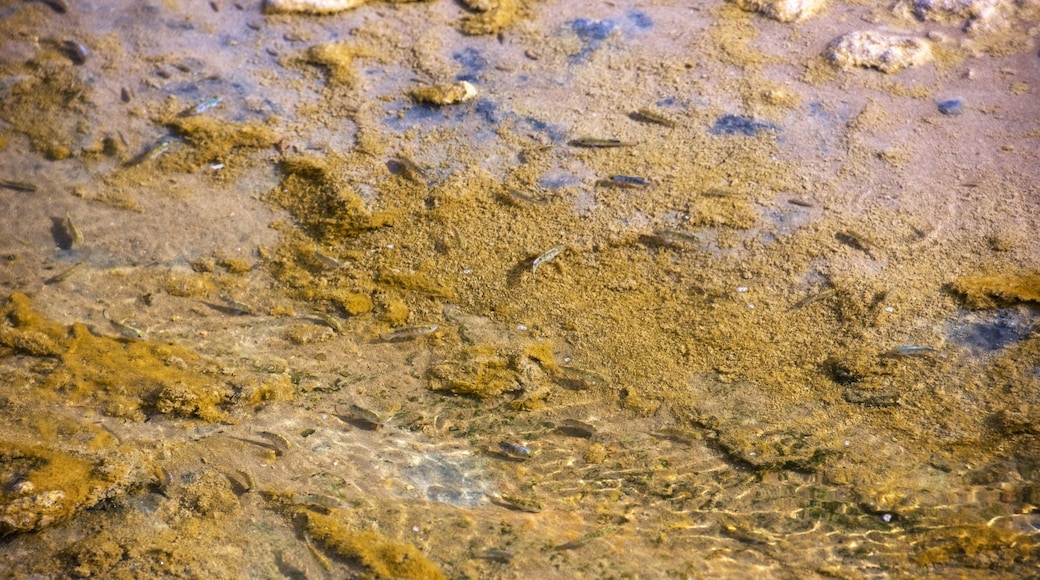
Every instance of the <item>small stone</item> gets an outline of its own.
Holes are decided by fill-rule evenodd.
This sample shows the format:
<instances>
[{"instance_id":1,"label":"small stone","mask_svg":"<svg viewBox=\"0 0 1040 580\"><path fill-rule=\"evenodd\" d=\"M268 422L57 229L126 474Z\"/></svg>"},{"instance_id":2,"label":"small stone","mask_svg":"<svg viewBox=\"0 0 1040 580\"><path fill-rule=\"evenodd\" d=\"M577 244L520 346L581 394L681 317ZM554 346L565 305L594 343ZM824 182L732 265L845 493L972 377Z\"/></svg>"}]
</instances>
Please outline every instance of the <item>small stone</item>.
<instances>
[{"instance_id":1,"label":"small stone","mask_svg":"<svg viewBox=\"0 0 1040 580\"><path fill-rule=\"evenodd\" d=\"M956 116L962 113L965 101L961 96L949 99L938 102L937 107L940 113L951 116Z\"/></svg>"},{"instance_id":2,"label":"small stone","mask_svg":"<svg viewBox=\"0 0 1040 580\"><path fill-rule=\"evenodd\" d=\"M476 87L472 84L466 81L461 81L455 84L443 84L417 88L410 91L411 97L418 102L436 105L446 105L464 102L474 99L478 94Z\"/></svg>"}]
</instances>

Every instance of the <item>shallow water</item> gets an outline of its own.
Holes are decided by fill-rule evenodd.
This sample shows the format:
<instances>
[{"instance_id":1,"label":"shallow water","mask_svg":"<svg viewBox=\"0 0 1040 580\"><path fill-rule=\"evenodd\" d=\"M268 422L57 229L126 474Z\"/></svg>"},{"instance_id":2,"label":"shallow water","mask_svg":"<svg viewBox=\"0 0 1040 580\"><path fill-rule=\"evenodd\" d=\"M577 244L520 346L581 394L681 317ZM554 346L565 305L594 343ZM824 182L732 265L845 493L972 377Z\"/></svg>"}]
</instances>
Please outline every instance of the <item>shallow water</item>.
<instances>
[{"instance_id":1,"label":"shallow water","mask_svg":"<svg viewBox=\"0 0 1040 580\"><path fill-rule=\"evenodd\" d=\"M0 278L6 303L0 345L0 568L9 576L412 577L1009 577L1030 575L1037 565L1040 387L1040 291L1037 6L1001 4L989 15L917 15L896 5L832 4L811 19L785 24L726 3L499 2L485 17L451 1L370 4L334 15L271 15L258 2L58 3L0 2L0 208ZM928 40L934 61L895 72L835 66L825 55L832 40L853 30L882 30ZM417 102L414 89L463 81L478 89L473 100L441 105Z\"/></svg>"}]
</instances>

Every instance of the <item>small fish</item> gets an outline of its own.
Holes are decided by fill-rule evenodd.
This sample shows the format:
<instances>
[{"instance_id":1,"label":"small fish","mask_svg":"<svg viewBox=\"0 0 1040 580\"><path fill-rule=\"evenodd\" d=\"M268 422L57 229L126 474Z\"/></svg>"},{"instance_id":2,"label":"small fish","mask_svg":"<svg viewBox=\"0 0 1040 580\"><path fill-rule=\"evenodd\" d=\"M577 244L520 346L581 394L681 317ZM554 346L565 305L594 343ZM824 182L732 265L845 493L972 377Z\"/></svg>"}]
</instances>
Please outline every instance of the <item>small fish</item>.
<instances>
[{"instance_id":1,"label":"small fish","mask_svg":"<svg viewBox=\"0 0 1040 580\"><path fill-rule=\"evenodd\" d=\"M813 303L830 297L836 294L836 290L832 288L813 294L811 294L800 300L788 308L789 311L799 309Z\"/></svg>"},{"instance_id":2,"label":"small fish","mask_svg":"<svg viewBox=\"0 0 1040 580\"><path fill-rule=\"evenodd\" d=\"M575 540L557 546L552 549L555 551L562 551L574 549L584 545L593 539L605 536L613 533L618 530L618 526L607 526L586 534Z\"/></svg>"},{"instance_id":3,"label":"small fish","mask_svg":"<svg viewBox=\"0 0 1040 580\"><path fill-rule=\"evenodd\" d=\"M853 231L850 230L842 232L835 233L835 238L849 246L862 251L872 258L876 258L876 245L863 236Z\"/></svg>"},{"instance_id":4,"label":"small fish","mask_svg":"<svg viewBox=\"0 0 1040 580\"><path fill-rule=\"evenodd\" d=\"M108 313L108 309L103 309L103 317L124 337L134 339L143 339L147 338L147 334L143 331L128 324L124 321L118 321L111 318Z\"/></svg>"},{"instance_id":5,"label":"small fish","mask_svg":"<svg viewBox=\"0 0 1040 580\"><path fill-rule=\"evenodd\" d=\"M283 449L279 446L268 442L234 436L228 436L232 439L251 444L272 451L276 457L281 457L283 454Z\"/></svg>"},{"instance_id":6,"label":"small fish","mask_svg":"<svg viewBox=\"0 0 1040 580\"><path fill-rule=\"evenodd\" d=\"M647 188L652 184L647 180L640 177L621 175L612 175L607 178L599 180L595 184L599 186L621 188L631 189L636 188Z\"/></svg>"},{"instance_id":7,"label":"small fish","mask_svg":"<svg viewBox=\"0 0 1040 580\"><path fill-rule=\"evenodd\" d=\"M528 204L545 205L549 202L544 199L535 197L522 192L515 188L509 187L504 192L499 194L499 197L509 203L515 206L522 206Z\"/></svg>"},{"instance_id":8,"label":"small fish","mask_svg":"<svg viewBox=\"0 0 1040 580\"><path fill-rule=\"evenodd\" d=\"M61 43L61 48L72 62L76 65L84 65L89 55L89 52L85 46L73 40L67 40Z\"/></svg>"},{"instance_id":9,"label":"small fish","mask_svg":"<svg viewBox=\"0 0 1040 580\"><path fill-rule=\"evenodd\" d=\"M376 413L359 405L351 403L345 412L340 411L337 405L337 412L341 418L357 426L365 429L374 431L382 428L384 424L383 419Z\"/></svg>"},{"instance_id":10,"label":"small fish","mask_svg":"<svg viewBox=\"0 0 1040 580\"><path fill-rule=\"evenodd\" d=\"M46 280L43 284L47 285L55 284L65 280L72 276L86 261L82 261L77 263L60 273Z\"/></svg>"},{"instance_id":11,"label":"small fish","mask_svg":"<svg viewBox=\"0 0 1040 580\"><path fill-rule=\"evenodd\" d=\"M566 419L556 428L559 432L569 436L583 438L590 438L598 432L596 428L592 425L576 419Z\"/></svg>"},{"instance_id":12,"label":"small fish","mask_svg":"<svg viewBox=\"0 0 1040 580\"><path fill-rule=\"evenodd\" d=\"M439 327L438 325L431 325L433 326L403 328L390 332L384 333L380 335L380 340L390 343L395 342L400 342L417 338L424 336L430 335L437 331Z\"/></svg>"},{"instance_id":13,"label":"small fish","mask_svg":"<svg viewBox=\"0 0 1040 580\"><path fill-rule=\"evenodd\" d=\"M62 14L67 14L69 7L65 0L26 0L29 2L35 2L43 4L47 6L57 13Z\"/></svg>"},{"instance_id":14,"label":"small fish","mask_svg":"<svg viewBox=\"0 0 1040 580\"><path fill-rule=\"evenodd\" d=\"M630 118L640 122L656 124L671 128L676 127L676 122L670 118L649 108L643 108L633 113L629 114Z\"/></svg>"},{"instance_id":15,"label":"small fish","mask_svg":"<svg viewBox=\"0 0 1040 580\"><path fill-rule=\"evenodd\" d=\"M423 168L409 158L403 155L399 155L392 160L398 167L400 174L410 181L418 184L427 185L427 173Z\"/></svg>"},{"instance_id":16,"label":"small fish","mask_svg":"<svg viewBox=\"0 0 1040 580\"><path fill-rule=\"evenodd\" d=\"M331 256L329 256L321 252L315 246L314 252L314 256L325 268L332 269L338 269L342 265L339 260Z\"/></svg>"},{"instance_id":17,"label":"small fish","mask_svg":"<svg viewBox=\"0 0 1040 580\"><path fill-rule=\"evenodd\" d=\"M8 180L0 180L0 187L1 187L17 191L28 192L37 192L37 185L27 182Z\"/></svg>"},{"instance_id":18,"label":"small fish","mask_svg":"<svg viewBox=\"0 0 1040 580\"><path fill-rule=\"evenodd\" d=\"M66 212L65 220L67 230L69 235L74 243L79 244L84 244L84 237L81 232L74 223L69 212Z\"/></svg>"},{"instance_id":19,"label":"small fish","mask_svg":"<svg viewBox=\"0 0 1040 580\"><path fill-rule=\"evenodd\" d=\"M569 389L577 391L581 391L609 386L609 380L605 377L596 372L575 367L569 367L565 366L560 368L557 380L561 385Z\"/></svg>"},{"instance_id":20,"label":"small fish","mask_svg":"<svg viewBox=\"0 0 1040 580\"><path fill-rule=\"evenodd\" d=\"M569 140L568 144L575 147L592 148L605 148L628 147L638 144L634 142L625 142L618 139L608 138L581 137L570 141Z\"/></svg>"},{"instance_id":21,"label":"small fish","mask_svg":"<svg viewBox=\"0 0 1040 580\"><path fill-rule=\"evenodd\" d=\"M894 348L886 354L890 356L904 357L913 356L924 356L933 354L939 352L939 349L930 346L908 345L902 345Z\"/></svg>"},{"instance_id":22,"label":"small fish","mask_svg":"<svg viewBox=\"0 0 1040 580\"><path fill-rule=\"evenodd\" d=\"M185 110L178 114L179 117L188 117L198 115L219 105L223 100L223 96L219 96L207 100Z\"/></svg>"},{"instance_id":23,"label":"small fish","mask_svg":"<svg viewBox=\"0 0 1040 580\"><path fill-rule=\"evenodd\" d=\"M257 433L279 447L283 452L288 450L290 447L289 441L284 437L276 433L265 431L261 431Z\"/></svg>"},{"instance_id":24,"label":"small fish","mask_svg":"<svg viewBox=\"0 0 1040 580\"><path fill-rule=\"evenodd\" d=\"M495 562L509 564L513 558L513 554L506 550L490 548L483 551L477 558L493 561Z\"/></svg>"},{"instance_id":25,"label":"small fish","mask_svg":"<svg viewBox=\"0 0 1040 580\"><path fill-rule=\"evenodd\" d=\"M652 238L653 241L661 245L666 246L697 245L701 242L696 234L686 232L678 230L665 228L661 228L654 231Z\"/></svg>"},{"instance_id":26,"label":"small fish","mask_svg":"<svg viewBox=\"0 0 1040 580\"><path fill-rule=\"evenodd\" d=\"M231 485L233 492L237 495L242 495L256 489L256 485L255 481L250 473L244 470L236 470L234 474L227 472L222 472Z\"/></svg>"},{"instance_id":27,"label":"small fish","mask_svg":"<svg viewBox=\"0 0 1040 580\"><path fill-rule=\"evenodd\" d=\"M557 245L544 252L534 259L532 266L532 277L536 277L536 272L540 266L551 261L566 249L564 245Z\"/></svg>"},{"instance_id":28,"label":"small fish","mask_svg":"<svg viewBox=\"0 0 1040 580\"><path fill-rule=\"evenodd\" d=\"M529 448L523 445L505 441L501 441L498 445L500 454L508 457L506 458L523 460L530 459L531 455L531 452Z\"/></svg>"},{"instance_id":29,"label":"small fish","mask_svg":"<svg viewBox=\"0 0 1040 580\"><path fill-rule=\"evenodd\" d=\"M342 508L346 506L345 502L333 497L321 494L311 493L293 494L292 499L293 504L300 505L315 505L330 508Z\"/></svg>"},{"instance_id":30,"label":"small fish","mask_svg":"<svg viewBox=\"0 0 1040 580\"><path fill-rule=\"evenodd\" d=\"M220 298L227 306L226 311L231 314L238 315L256 315L256 310L251 306L239 301L237 301L225 295L221 295Z\"/></svg>"},{"instance_id":31,"label":"small fish","mask_svg":"<svg viewBox=\"0 0 1040 580\"><path fill-rule=\"evenodd\" d=\"M319 312L316 313L319 318L337 334L344 334L344 325L335 317L326 313Z\"/></svg>"},{"instance_id":32,"label":"small fish","mask_svg":"<svg viewBox=\"0 0 1040 580\"><path fill-rule=\"evenodd\" d=\"M535 499L507 495L489 494L492 502L496 504L510 509L532 513L538 513L543 509L543 505Z\"/></svg>"},{"instance_id":33,"label":"small fish","mask_svg":"<svg viewBox=\"0 0 1040 580\"><path fill-rule=\"evenodd\" d=\"M703 435L696 432L676 427L666 427L659 430L649 433L653 437L692 446L695 441L703 440Z\"/></svg>"},{"instance_id":34,"label":"small fish","mask_svg":"<svg viewBox=\"0 0 1040 580\"><path fill-rule=\"evenodd\" d=\"M138 155L125 164L126 167L132 167L157 158L169 150L171 142L170 137L163 137L154 143Z\"/></svg>"},{"instance_id":35,"label":"small fish","mask_svg":"<svg viewBox=\"0 0 1040 580\"><path fill-rule=\"evenodd\" d=\"M155 488L158 493L164 496L168 497L167 495L169 486L173 483L173 478L170 472L166 468L159 464L156 468L157 479L155 483Z\"/></svg>"}]
</instances>

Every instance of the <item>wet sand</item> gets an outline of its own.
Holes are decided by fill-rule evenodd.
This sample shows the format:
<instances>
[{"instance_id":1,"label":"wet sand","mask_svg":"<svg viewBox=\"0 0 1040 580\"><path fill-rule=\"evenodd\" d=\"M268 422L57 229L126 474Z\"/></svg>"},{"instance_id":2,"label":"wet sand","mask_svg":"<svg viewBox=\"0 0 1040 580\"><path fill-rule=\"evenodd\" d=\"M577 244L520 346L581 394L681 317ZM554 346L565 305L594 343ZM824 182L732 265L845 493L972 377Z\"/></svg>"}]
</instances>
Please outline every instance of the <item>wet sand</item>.
<instances>
[{"instance_id":1,"label":"wet sand","mask_svg":"<svg viewBox=\"0 0 1040 580\"><path fill-rule=\"evenodd\" d=\"M1040 246L1038 5L1002 3L826 4L799 19L768 3L375 2L332 14L274 13L259 3L108 3L0 1L0 282L0 568L6 576L346 577L1010 577L1030 575L1037 565L1040 493Z\"/></svg>"}]
</instances>

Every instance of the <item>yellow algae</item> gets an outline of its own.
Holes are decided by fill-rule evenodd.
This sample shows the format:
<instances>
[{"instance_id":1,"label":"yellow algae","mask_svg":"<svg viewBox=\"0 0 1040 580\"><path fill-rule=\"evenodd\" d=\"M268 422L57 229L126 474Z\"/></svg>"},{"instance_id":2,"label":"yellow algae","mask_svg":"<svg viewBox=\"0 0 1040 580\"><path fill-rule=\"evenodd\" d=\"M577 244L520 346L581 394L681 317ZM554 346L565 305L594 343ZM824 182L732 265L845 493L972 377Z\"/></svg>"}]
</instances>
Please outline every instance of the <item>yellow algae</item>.
<instances>
[{"instance_id":1,"label":"yellow algae","mask_svg":"<svg viewBox=\"0 0 1040 580\"><path fill-rule=\"evenodd\" d=\"M81 80L73 70L53 62L31 62L24 64L24 71L35 74L21 74L17 68L7 71L13 81L0 104L0 117L15 131L28 137L33 148L48 159L55 161L65 159L73 155L73 148L78 136L85 127L85 112L93 95L92 85Z\"/></svg>"},{"instance_id":2,"label":"yellow algae","mask_svg":"<svg viewBox=\"0 0 1040 580\"><path fill-rule=\"evenodd\" d=\"M233 492L228 478L218 472L207 470L200 474L186 486L182 500L185 506L201 516L217 516L236 515L241 512L241 506L239 500Z\"/></svg>"},{"instance_id":3,"label":"yellow algae","mask_svg":"<svg viewBox=\"0 0 1040 580\"><path fill-rule=\"evenodd\" d=\"M351 315L357 315L369 312L373 309L373 302L371 296L363 293L349 292L342 296L337 302L340 307L346 312Z\"/></svg>"},{"instance_id":4,"label":"yellow algae","mask_svg":"<svg viewBox=\"0 0 1040 580\"><path fill-rule=\"evenodd\" d=\"M430 388L436 391L448 391L459 395L474 396L481 399L491 398L518 387L516 370L511 368L509 359L498 346L484 344L467 348L460 352L450 361L433 366L429 372Z\"/></svg>"},{"instance_id":5,"label":"yellow algae","mask_svg":"<svg viewBox=\"0 0 1040 580\"><path fill-rule=\"evenodd\" d=\"M245 123L232 122L204 115L196 115L188 117L177 117L167 122L168 126L193 146L177 154L168 154L169 158L174 158L177 168L183 171L191 171L207 163L225 161L235 148L254 149L272 147L279 139L269 127L257 122Z\"/></svg>"},{"instance_id":6,"label":"yellow algae","mask_svg":"<svg viewBox=\"0 0 1040 580\"><path fill-rule=\"evenodd\" d=\"M197 354L185 348L152 340L132 340L96 335L83 323L75 323L68 327L43 319L32 309L30 300L25 294L13 294L0 313L14 325L1 336L9 338L28 333L39 341L41 335L46 336L50 351L37 352L23 351L36 356L54 356L61 364L41 382L47 398L71 404L93 404L106 414L142 421L146 410L154 409L160 412L198 417L210 421L227 420L227 415L218 408L230 402L230 391L203 373L204 365ZM20 345L18 340L8 341Z\"/></svg>"},{"instance_id":7,"label":"yellow algae","mask_svg":"<svg viewBox=\"0 0 1040 580\"><path fill-rule=\"evenodd\" d=\"M320 326L310 323L302 323L292 325L286 329L283 336L287 340L297 345L304 345L325 342L331 339L335 333L328 326Z\"/></svg>"},{"instance_id":8,"label":"yellow algae","mask_svg":"<svg viewBox=\"0 0 1040 580\"><path fill-rule=\"evenodd\" d=\"M460 29L465 35L488 35L497 34L524 16L523 6L519 0L498 0L487 5L482 4L478 13L469 15L463 18ZM476 9L470 2L469 7Z\"/></svg>"},{"instance_id":9,"label":"yellow algae","mask_svg":"<svg viewBox=\"0 0 1040 580\"><path fill-rule=\"evenodd\" d=\"M329 516L310 512L304 512L306 532L327 550L345 559L356 561L367 568L379 578L403 578L419 580L439 580L447 577L440 569L412 544L396 541L374 531L352 529L334 516L341 511L333 509Z\"/></svg>"},{"instance_id":10,"label":"yellow algae","mask_svg":"<svg viewBox=\"0 0 1040 580\"><path fill-rule=\"evenodd\" d=\"M1036 559L1035 551L1036 545L1028 536L1011 530L989 525L973 524L947 526L925 531L917 544L914 559L919 565L932 566L946 564L960 561L972 568L989 568L994 565L1001 567L1011 567L1015 562L1032 561Z\"/></svg>"},{"instance_id":11,"label":"yellow algae","mask_svg":"<svg viewBox=\"0 0 1040 580\"><path fill-rule=\"evenodd\" d=\"M391 326L400 326L406 323L410 311L405 302L397 298L393 298L387 301L383 318L385 322Z\"/></svg>"},{"instance_id":12,"label":"yellow algae","mask_svg":"<svg viewBox=\"0 0 1040 580\"><path fill-rule=\"evenodd\" d=\"M283 374L257 381L252 386L242 389L241 397L247 404L256 405L278 402L286 402L294 400L296 396L296 389L289 374Z\"/></svg>"},{"instance_id":13,"label":"yellow algae","mask_svg":"<svg viewBox=\"0 0 1040 580\"><path fill-rule=\"evenodd\" d=\"M349 86L357 82L357 75L354 64L355 58L369 56L371 52L351 44L331 42L315 45L308 49L305 57L306 61L323 67L327 70L329 82Z\"/></svg>"},{"instance_id":14,"label":"yellow algae","mask_svg":"<svg viewBox=\"0 0 1040 580\"><path fill-rule=\"evenodd\" d=\"M1028 273L966 276L957 279L950 285L955 292L963 295L970 306L978 308L993 308L1000 302L1029 302L1040 303L1040 273Z\"/></svg>"},{"instance_id":15,"label":"yellow algae","mask_svg":"<svg viewBox=\"0 0 1040 580\"><path fill-rule=\"evenodd\" d=\"M740 229L750 228L758 219L758 215L751 203L747 200L731 194L711 194L698 197L692 201L689 208L690 222L695 225L706 226L725 226Z\"/></svg>"},{"instance_id":16,"label":"yellow algae","mask_svg":"<svg viewBox=\"0 0 1040 580\"><path fill-rule=\"evenodd\" d=\"M301 224L307 232L323 243L341 242L346 238L355 236L364 231L392 225L396 214L388 211L371 213L367 211L363 200L343 179L337 176L331 162L318 158L303 157L284 160L281 165L281 184L269 194L268 199L275 204L289 211Z\"/></svg>"},{"instance_id":17,"label":"yellow algae","mask_svg":"<svg viewBox=\"0 0 1040 580\"><path fill-rule=\"evenodd\" d=\"M760 37L753 15L732 4L725 4L712 11L719 17L711 25L703 39L698 40L704 51L724 63L744 68L750 68L776 61L775 57L758 50L753 43Z\"/></svg>"},{"instance_id":18,"label":"yellow algae","mask_svg":"<svg viewBox=\"0 0 1040 580\"><path fill-rule=\"evenodd\" d=\"M0 441L0 479L6 483L0 491L0 536L18 532L36 531L68 520L77 512L116 492L115 485L128 474L127 468L113 464L106 467L102 462L43 446Z\"/></svg>"},{"instance_id":19,"label":"yellow algae","mask_svg":"<svg viewBox=\"0 0 1040 580\"><path fill-rule=\"evenodd\" d=\"M409 290L437 298L452 299L457 295L454 290L446 281L428 278L423 272L409 272L383 271L376 280L382 286L404 290Z\"/></svg>"},{"instance_id":20,"label":"yellow algae","mask_svg":"<svg viewBox=\"0 0 1040 580\"><path fill-rule=\"evenodd\" d=\"M200 298L209 295L217 288L211 277L203 274L198 274L183 272L172 272L164 276L163 283L164 288L170 295L179 297Z\"/></svg>"},{"instance_id":21,"label":"yellow algae","mask_svg":"<svg viewBox=\"0 0 1040 580\"><path fill-rule=\"evenodd\" d=\"M222 267L230 273L235 274L244 274L249 272L252 268L252 264L247 260L240 258L223 258L216 263Z\"/></svg>"},{"instance_id":22,"label":"yellow algae","mask_svg":"<svg viewBox=\"0 0 1040 580\"><path fill-rule=\"evenodd\" d=\"M537 341L526 345L523 349L523 355L528 358L538 362L541 367L551 374L555 374L559 372L559 367L556 362L552 348L552 344L548 341Z\"/></svg>"}]
</instances>

